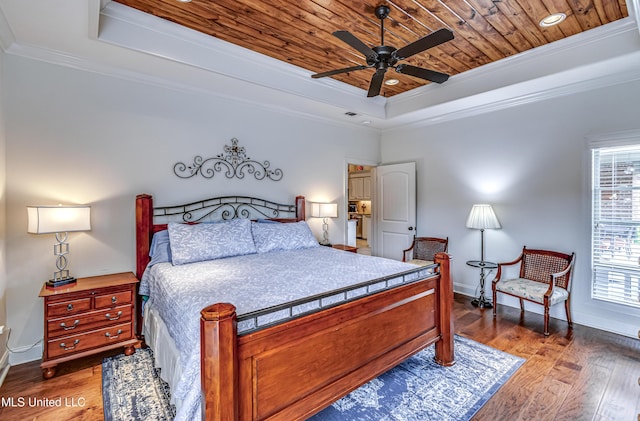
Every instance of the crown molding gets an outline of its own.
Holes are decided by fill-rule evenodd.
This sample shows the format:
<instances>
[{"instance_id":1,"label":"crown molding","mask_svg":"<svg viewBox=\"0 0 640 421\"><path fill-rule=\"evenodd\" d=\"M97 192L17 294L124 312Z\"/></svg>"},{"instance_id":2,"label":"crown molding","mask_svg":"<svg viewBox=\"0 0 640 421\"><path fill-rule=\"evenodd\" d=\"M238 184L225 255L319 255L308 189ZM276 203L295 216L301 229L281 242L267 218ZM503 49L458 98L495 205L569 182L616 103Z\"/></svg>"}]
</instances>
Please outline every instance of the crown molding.
<instances>
[{"instance_id":1,"label":"crown molding","mask_svg":"<svg viewBox=\"0 0 640 421\"><path fill-rule=\"evenodd\" d=\"M215 99L238 102L261 108L268 111L338 126L367 131L378 132L374 125L363 125L360 120L354 120L341 112L339 117L328 117L324 114L319 112L311 112L307 107L301 108L289 107L264 100L264 98L273 96L271 90L263 89L261 98L254 90L251 96L246 97L237 93L243 90L241 82L235 81L236 85L227 83L214 84L214 88L207 86L194 84L170 78L154 76L141 72L107 64L38 46L19 44L14 43L7 52L11 55L101 75L170 90L210 96ZM221 90L220 86L225 86L226 91Z\"/></svg>"},{"instance_id":2,"label":"crown molding","mask_svg":"<svg viewBox=\"0 0 640 421\"><path fill-rule=\"evenodd\" d=\"M438 120L447 116L455 105L478 107L478 98L490 109L505 99L505 95L516 101L520 98L530 101L540 92L540 99L548 99L555 91L559 97L571 92L563 89L550 91L546 84L552 76L572 72L575 79L566 81L574 88L579 87L589 88L589 84L577 84L573 82L587 82L592 78L596 87L601 86L600 75L596 72L584 71L589 67L608 60L615 62L615 58L640 51L640 42L635 21L629 17L619 21L549 44L452 76L445 84L440 85L430 84L388 99L387 108L387 118L391 119L420 110L430 109L429 118ZM609 68L610 75L627 71L629 64L617 61L618 66Z\"/></svg>"},{"instance_id":3,"label":"crown molding","mask_svg":"<svg viewBox=\"0 0 640 421\"><path fill-rule=\"evenodd\" d=\"M586 67L566 71L485 93L437 105L392 119L395 124L383 130L411 127L415 128L479 115L504 109L543 101L640 80L640 51L634 53L590 65Z\"/></svg>"},{"instance_id":4,"label":"crown molding","mask_svg":"<svg viewBox=\"0 0 640 421\"><path fill-rule=\"evenodd\" d=\"M385 118L384 109L385 98L367 99L364 90L352 86L329 78L319 81L311 78L312 72L236 45L201 33L118 3L111 2L100 11L100 32L97 40L152 55L200 69L211 73L223 75L255 85L266 87L284 93L347 110L351 110L376 118Z\"/></svg>"},{"instance_id":5,"label":"crown molding","mask_svg":"<svg viewBox=\"0 0 640 421\"><path fill-rule=\"evenodd\" d=\"M16 41L0 8L0 42L5 52L78 69L176 90L196 92L244 102L296 116L371 130L385 131L407 127L417 127L468 117L502 109L638 79L639 65L636 53L640 51L640 39L635 11L639 0L631 0L630 17L451 77L444 85L430 84L390 98L366 98L365 91L330 78L315 80L310 77L311 72L108 0L88 0L88 38L97 45L89 52L58 51ZM345 117L346 110L358 113L356 117ZM134 57L131 52L146 53ZM586 62L594 56L596 63Z\"/></svg>"}]
</instances>

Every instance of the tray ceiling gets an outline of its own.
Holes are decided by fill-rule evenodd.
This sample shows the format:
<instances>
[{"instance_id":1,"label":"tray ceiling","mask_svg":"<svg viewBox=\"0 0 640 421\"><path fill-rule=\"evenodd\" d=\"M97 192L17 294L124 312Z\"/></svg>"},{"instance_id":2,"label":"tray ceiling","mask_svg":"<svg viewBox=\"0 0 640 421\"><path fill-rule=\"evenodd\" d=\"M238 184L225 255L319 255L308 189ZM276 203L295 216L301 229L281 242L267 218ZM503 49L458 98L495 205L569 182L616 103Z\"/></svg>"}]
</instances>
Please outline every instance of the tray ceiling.
<instances>
[{"instance_id":1,"label":"tray ceiling","mask_svg":"<svg viewBox=\"0 0 640 421\"><path fill-rule=\"evenodd\" d=\"M629 13L624 0L470 0L424 1L399 0L385 3L391 8L390 16L385 21L385 44L399 48L440 28L450 28L454 33L456 39L404 60L409 64L455 75L627 17ZM380 21L374 16L374 9L381 1L318 0L278 1L238 0L196 0L186 3L175 0L114 0L117 2L234 44L314 72L322 72L366 63L363 56L332 35L335 30L347 30L372 47L380 45ZM390 70L385 77L398 79L399 83L393 86L383 85L381 95L388 97L415 89L429 82ZM374 68L332 76L333 78L367 91ZM539 20L552 13L564 13L568 18L557 26L543 28L539 24Z\"/></svg>"}]
</instances>

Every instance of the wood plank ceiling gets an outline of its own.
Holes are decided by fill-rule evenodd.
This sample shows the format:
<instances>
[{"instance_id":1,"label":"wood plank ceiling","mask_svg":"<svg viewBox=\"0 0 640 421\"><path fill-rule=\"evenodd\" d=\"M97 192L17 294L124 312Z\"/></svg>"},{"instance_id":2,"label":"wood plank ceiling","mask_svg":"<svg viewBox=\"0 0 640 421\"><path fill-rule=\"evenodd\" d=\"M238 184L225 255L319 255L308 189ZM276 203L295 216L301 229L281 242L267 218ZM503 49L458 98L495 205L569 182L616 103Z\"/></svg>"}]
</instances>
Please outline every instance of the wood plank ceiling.
<instances>
[{"instance_id":1,"label":"wood plank ceiling","mask_svg":"<svg viewBox=\"0 0 640 421\"><path fill-rule=\"evenodd\" d=\"M392 10L385 22L384 44L399 48L440 28L450 28L454 33L455 39L409 58L402 62L453 75L601 26L628 16L625 0L395 0L386 2L378 0L193 0L187 3L176 0L114 0L120 3L271 57L309 70L315 73L365 64L364 56L332 35L335 30L347 30L371 47L380 46L380 22L374 14L375 7L384 3ZM400 81L396 86L383 85L381 95L389 97L418 87L430 82L390 70L384 79L394 78ZM337 80L367 90L375 69L366 69L333 76ZM568 17L557 26L541 27L539 21L552 13L564 13Z\"/></svg>"}]
</instances>

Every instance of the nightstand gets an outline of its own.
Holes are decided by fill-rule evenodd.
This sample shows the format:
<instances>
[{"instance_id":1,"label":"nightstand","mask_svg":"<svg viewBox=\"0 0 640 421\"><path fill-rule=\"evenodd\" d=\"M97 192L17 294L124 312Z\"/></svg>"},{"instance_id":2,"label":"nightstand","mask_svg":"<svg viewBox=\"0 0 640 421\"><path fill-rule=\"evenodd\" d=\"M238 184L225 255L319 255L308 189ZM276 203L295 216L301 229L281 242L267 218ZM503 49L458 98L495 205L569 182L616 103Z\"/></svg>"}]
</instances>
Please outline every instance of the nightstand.
<instances>
[{"instance_id":1,"label":"nightstand","mask_svg":"<svg viewBox=\"0 0 640 421\"><path fill-rule=\"evenodd\" d=\"M357 247L341 244L335 244L331 247L338 249L354 253L357 253Z\"/></svg>"},{"instance_id":2,"label":"nightstand","mask_svg":"<svg viewBox=\"0 0 640 421\"><path fill-rule=\"evenodd\" d=\"M135 351L134 345L139 341L134 335L135 313L135 294L138 281L133 273L127 272L100 276L79 278L76 283L54 289L43 285L39 296L44 298L44 348L41 366L44 379L51 379L55 374L57 364L123 346L125 355L132 355Z\"/></svg>"}]
</instances>

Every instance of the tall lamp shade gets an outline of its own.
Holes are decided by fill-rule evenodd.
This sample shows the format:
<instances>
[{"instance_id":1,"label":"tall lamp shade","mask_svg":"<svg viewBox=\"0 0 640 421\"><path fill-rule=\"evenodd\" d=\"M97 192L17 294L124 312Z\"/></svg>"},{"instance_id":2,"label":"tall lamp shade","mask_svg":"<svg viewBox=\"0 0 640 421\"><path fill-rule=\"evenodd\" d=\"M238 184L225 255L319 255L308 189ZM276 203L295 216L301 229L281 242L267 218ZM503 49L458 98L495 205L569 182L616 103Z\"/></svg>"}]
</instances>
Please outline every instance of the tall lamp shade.
<instances>
[{"instance_id":1,"label":"tall lamp shade","mask_svg":"<svg viewBox=\"0 0 640 421\"><path fill-rule=\"evenodd\" d=\"M68 237L68 232L87 231L91 230L90 217L90 206L83 205L77 206L27 206L28 220L28 227L27 232L34 234L48 234L55 233L57 242L54 246L54 254L56 257L56 266L58 271L54 272L53 278L47 282L47 286L54 287L69 284L75 282L75 278L70 276L69 272L66 268L68 261L69 245L66 241Z\"/></svg>"},{"instance_id":2,"label":"tall lamp shade","mask_svg":"<svg viewBox=\"0 0 640 421\"><path fill-rule=\"evenodd\" d=\"M338 211L336 203L311 203L311 217L323 218L323 238L322 245L329 245L328 232L328 218L334 218L338 217Z\"/></svg>"},{"instance_id":3,"label":"tall lamp shade","mask_svg":"<svg viewBox=\"0 0 640 421\"><path fill-rule=\"evenodd\" d=\"M477 229L481 230L481 262L484 262L484 229L500 229L501 227L500 223L490 204L474 204L469 214L466 224L466 228Z\"/></svg>"}]
</instances>

